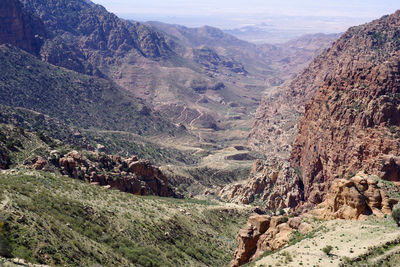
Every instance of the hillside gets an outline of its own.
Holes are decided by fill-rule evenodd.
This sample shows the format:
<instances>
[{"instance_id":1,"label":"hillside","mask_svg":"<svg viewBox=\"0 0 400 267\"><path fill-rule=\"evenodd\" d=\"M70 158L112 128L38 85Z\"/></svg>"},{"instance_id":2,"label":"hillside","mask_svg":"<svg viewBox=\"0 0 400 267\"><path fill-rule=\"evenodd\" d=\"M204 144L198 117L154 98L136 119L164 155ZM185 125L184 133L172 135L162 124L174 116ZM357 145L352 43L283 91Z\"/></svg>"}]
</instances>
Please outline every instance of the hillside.
<instances>
[{"instance_id":1,"label":"hillside","mask_svg":"<svg viewBox=\"0 0 400 267\"><path fill-rule=\"evenodd\" d=\"M83 266L89 264L150 266L173 266L177 264L198 266L227 265L233 252L235 233L245 221L251 209L223 203L190 199L178 199L180 195L168 195L176 198L161 198L157 197L173 190L159 169L133 156L129 159L81 150L77 152L70 146L39 133L29 131L6 124L0 124L0 231L0 256L24 259L31 263L39 263L54 266ZM137 182L141 183L137 192ZM139 196L149 194L157 196Z\"/></svg>"},{"instance_id":2,"label":"hillside","mask_svg":"<svg viewBox=\"0 0 400 267\"><path fill-rule=\"evenodd\" d=\"M83 183L57 175L34 171L11 171L0 174L1 188L6 189L1 193L2 243L2 251L7 250L11 256L25 259L31 262L51 265L78 266L98 264L105 265L167 266L185 265L200 266L222 266L228 263L233 252L235 233L249 214L245 209L233 206L229 207L218 203L148 197L140 197Z\"/></svg>"},{"instance_id":3,"label":"hillside","mask_svg":"<svg viewBox=\"0 0 400 267\"><path fill-rule=\"evenodd\" d=\"M296 123L296 117L302 116L298 124L299 129L292 148L288 136L276 140L286 144L286 151L281 151L264 162L256 161L248 180L234 185L227 186L220 192L221 196L238 203L254 203L266 208L272 214L251 216L247 226L239 232L237 249L231 266L239 266L252 260L251 266L261 266L271 264L290 266L324 264L334 266L357 266L365 264L384 266L397 260L398 238L392 218L388 218L399 200L399 156L400 146L398 130L400 125L399 102L399 33L400 11L393 14L360 26L351 28L345 33L324 53L313 61L308 68L273 97L265 100L259 110L259 116L254 133L265 131L269 127L280 127L268 118L279 115L275 122L280 119ZM332 226L333 219L360 220L360 227L352 226L346 220ZM368 228L370 233L379 232L379 236L372 236L364 240ZM350 233L345 233L346 227L353 228ZM271 114L266 113L271 109L276 111ZM275 132L269 131L269 135L273 137ZM278 146L270 141L268 145ZM286 101L286 106L278 106ZM304 223L309 224L306 231ZM322 227L324 233L318 233Z\"/></svg>"},{"instance_id":4,"label":"hillside","mask_svg":"<svg viewBox=\"0 0 400 267\"><path fill-rule=\"evenodd\" d=\"M214 27L191 28L157 22L141 23L122 19L88 0L5 0L7 4L0 4L0 20L4 26L0 33L0 264L19 261L56 266L239 266L363 265L389 265L397 261L400 248L395 215L400 205L400 11L369 23L351 28L342 35L307 35L282 44L253 44L240 40Z\"/></svg>"},{"instance_id":5,"label":"hillside","mask_svg":"<svg viewBox=\"0 0 400 267\"><path fill-rule=\"evenodd\" d=\"M175 127L155 114L140 101L128 95L117 86L106 80L83 75L47 64L20 50L3 44L0 48L1 65L0 98L0 104L16 107L22 107L55 117L67 123L84 128L91 128L122 130L145 134L162 132L167 133L176 131Z\"/></svg>"}]
</instances>

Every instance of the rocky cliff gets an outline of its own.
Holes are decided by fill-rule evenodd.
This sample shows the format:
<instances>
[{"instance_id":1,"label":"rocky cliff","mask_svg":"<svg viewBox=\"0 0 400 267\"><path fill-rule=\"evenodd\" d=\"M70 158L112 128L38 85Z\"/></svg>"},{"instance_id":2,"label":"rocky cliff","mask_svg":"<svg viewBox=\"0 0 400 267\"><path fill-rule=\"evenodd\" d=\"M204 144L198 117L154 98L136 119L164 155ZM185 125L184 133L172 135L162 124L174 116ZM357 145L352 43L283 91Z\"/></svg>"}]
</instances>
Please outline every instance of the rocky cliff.
<instances>
[{"instance_id":1,"label":"rocky cliff","mask_svg":"<svg viewBox=\"0 0 400 267\"><path fill-rule=\"evenodd\" d=\"M0 2L0 44L8 43L18 47L36 55L38 54L45 38L47 34L41 21L24 10L21 4L18 0L4 0Z\"/></svg>"},{"instance_id":2,"label":"rocky cliff","mask_svg":"<svg viewBox=\"0 0 400 267\"><path fill-rule=\"evenodd\" d=\"M220 191L219 195L226 198L230 201L239 203L248 204L255 202L258 203L262 203L262 206L270 210L289 208L295 208L302 201L303 197L302 191L303 185L301 180L294 169L290 167L289 162L265 162L257 160L254 164L248 180L243 183L239 183L227 186Z\"/></svg>"},{"instance_id":3,"label":"rocky cliff","mask_svg":"<svg viewBox=\"0 0 400 267\"><path fill-rule=\"evenodd\" d=\"M399 113L399 35L400 11L394 14L361 26L351 28L325 52L314 60L305 70L292 81L285 84L263 99L256 114L256 118L250 137L250 143L253 148L262 151L270 159L286 160L290 157L291 167L297 171L294 180L300 178L304 186L304 200L312 204L321 203L333 179L354 175L360 168L388 180L399 180L399 174ZM300 118L304 115L297 128L297 122Z\"/></svg>"},{"instance_id":4,"label":"rocky cliff","mask_svg":"<svg viewBox=\"0 0 400 267\"><path fill-rule=\"evenodd\" d=\"M96 185L105 186L117 189L121 191L139 195L155 195L163 197L181 197L172 190L168 185L168 180L158 168L154 166L148 161L139 160L137 157L123 158L119 156L113 156L101 153L86 152L86 155L76 151L72 151L62 157L57 150L50 152L49 159L44 159L40 157L36 158L32 163L32 168L36 170L51 170L55 166L57 171L72 178L86 181Z\"/></svg>"},{"instance_id":5,"label":"rocky cliff","mask_svg":"<svg viewBox=\"0 0 400 267\"><path fill-rule=\"evenodd\" d=\"M335 41L333 47L324 52L313 60L308 67L301 72L298 76L293 79L270 91L268 95L263 98L257 110L251 133L249 135L249 143L251 147L273 158L287 159L289 157L293 142L297 133L297 122L304 112L304 106L307 102L314 94L321 84L340 63L344 56L340 49L335 49Z\"/></svg>"},{"instance_id":6,"label":"rocky cliff","mask_svg":"<svg viewBox=\"0 0 400 267\"><path fill-rule=\"evenodd\" d=\"M361 26L352 28L342 36L329 51L340 60L338 65L333 65L330 74L326 76L321 86L305 108L305 113L299 124L299 131L291 155L291 164L300 169L304 186L304 196L306 201L310 203L320 203L323 199L333 180L355 174L358 170L362 169L383 179L393 181L399 181L400 129L400 10L394 14Z\"/></svg>"},{"instance_id":7,"label":"rocky cliff","mask_svg":"<svg viewBox=\"0 0 400 267\"><path fill-rule=\"evenodd\" d=\"M308 232L313 228L310 224L303 222L301 218L297 217L288 219L287 217L280 216L258 215L250 217L245 228L240 230L238 237L238 247L235 252L235 258L231 262L231 267L238 267L256 258L266 251L275 250L282 247L290 240L292 232L296 230L303 235Z\"/></svg>"},{"instance_id":8,"label":"rocky cliff","mask_svg":"<svg viewBox=\"0 0 400 267\"><path fill-rule=\"evenodd\" d=\"M392 211L393 205L397 203L397 201L388 197L388 193L378 185L379 181L375 177L367 175L361 172L350 179L338 179L333 182L324 202L311 212L323 219L362 219L373 214L379 218L383 218L386 215L390 215Z\"/></svg>"}]
</instances>

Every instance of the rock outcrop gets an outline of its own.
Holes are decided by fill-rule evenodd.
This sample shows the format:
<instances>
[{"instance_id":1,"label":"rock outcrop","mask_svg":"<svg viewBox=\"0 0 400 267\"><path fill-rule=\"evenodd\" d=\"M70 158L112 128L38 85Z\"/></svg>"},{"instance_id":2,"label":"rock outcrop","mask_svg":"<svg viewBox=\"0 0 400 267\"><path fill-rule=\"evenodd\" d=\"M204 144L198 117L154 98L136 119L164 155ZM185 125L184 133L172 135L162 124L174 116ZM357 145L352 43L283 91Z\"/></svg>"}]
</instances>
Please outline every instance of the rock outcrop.
<instances>
[{"instance_id":1,"label":"rock outcrop","mask_svg":"<svg viewBox=\"0 0 400 267\"><path fill-rule=\"evenodd\" d=\"M291 233L296 230L303 234L308 232L313 228L308 223L302 222L301 218L296 217L284 220L285 217L279 216L272 217L268 215L256 215L249 218L246 228L240 230L238 237L238 247L235 253L235 257L230 266L233 267L238 267L256 258L266 251L271 250L275 250L283 246L289 242Z\"/></svg>"},{"instance_id":2,"label":"rock outcrop","mask_svg":"<svg viewBox=\"0 0 400 267\"><path fill-rule=\"evenodd\" d=\"M362 26L352 28L341 37L331 49L329 53L336 52L340 60L340 65L336 66L326 78L320 88L312 99L306 106L304 115L299 124L299 131L291 155L292 165L299 168L303 177L305 201L314 204L322 202L331 184L334 179L346 177L362 169L370 173L376 174L381 178L400 182L398 159L400 155L400 55L400 10L396 13Z\"/></svg>"},{"instance_id":3,"label":"rock outcrop","mask_svg":"<svg viewBox=\"0 0 400 267\"><path fill-rule=\"evenodd\" d=\"M398 202L389 198L384 190L381 189L378 185L378 181L370 176L360 173L348 180L344 179L338 179L333 182L324 202L319 205L311 212L323 219L362 219L369 215L373 214L380 218L381 218L385 215L390 215L392 211L393 205Z\"/></svg>"},{"instance_id":4,"label":"rock outcrop","mask_svg":"<svg viewBox=\"0 0 400 267\"><path fill-rule=\"evenodd\" d=\"M302 191L303 186L300 178L294 169L290 167L289 162L277 163L269 163L258 160L254 163L248 180L243 183L228 185L219 192L220 197L224 197L233 202L248 204L256 201L263 203L263 207L270 209L294 208L300 204L303 198Z\"/></svg>"},{"instance_id":5,"label":"rock outcrop","mask_svg":"<svg viewBox=\"0 0 400 267\"><path fill-rule=\"evenodd\" d=\"M61 158L57 151L52 151L49 160L57 166L62 174L67 175L75 179L79 179L102 186L109 186L120 190L121 191L139 195L155 195L165 197L181 197L172 190L168 185L168 180L158 168L153 166L148 161L138 160L135 156L127 159L117 156L112 156L101 153L97 153L87 152L87 157L76 151L70 152ZM33 167L36 169L42 169L46 167L44 160L39 158L35 163Z\"/></svg>"},{"instance_id":6,"label":"rock outcrop","mask_svg":"<svg viewBox=\"0 0 400 267\"><path fill-rule=\"evenodd\" d=\"M24 10L21 4L18 0L2 0L0 3L0 44L7 43L16 46L33 54L38 55L44 38L46 37L46 32L43 25L40 20L34 17Z\"/></svg>"}]
</instances>

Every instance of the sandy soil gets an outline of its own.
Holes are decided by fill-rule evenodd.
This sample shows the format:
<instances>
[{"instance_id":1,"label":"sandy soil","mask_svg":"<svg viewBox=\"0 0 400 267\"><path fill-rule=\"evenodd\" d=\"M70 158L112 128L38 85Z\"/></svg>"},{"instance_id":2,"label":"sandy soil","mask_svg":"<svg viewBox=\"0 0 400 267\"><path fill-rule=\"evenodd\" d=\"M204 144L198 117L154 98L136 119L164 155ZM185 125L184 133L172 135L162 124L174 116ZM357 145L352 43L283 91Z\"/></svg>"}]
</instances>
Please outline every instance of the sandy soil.
<instances>
[{"instance_id":1,"label":"sandy soil","mask_svg":"<svg viewBox=\"0 0 400 267\"><path fill-rule=\"evenodd\" d=\"M316 233L314 237L302 240L301 242L283 249L278 252L263 258L256 262L255 266L337 266L342 262L344 257L348 257L353 258L368 251L368 247L380 245L388 241L393 240L400 236L400 231L391 219L378 220L373 217L365 221L356 221L334 220L321 223L322 229ZM326 255L321 249L328 245L334 246L330 256Z\"/></svg>"}]
</instances>

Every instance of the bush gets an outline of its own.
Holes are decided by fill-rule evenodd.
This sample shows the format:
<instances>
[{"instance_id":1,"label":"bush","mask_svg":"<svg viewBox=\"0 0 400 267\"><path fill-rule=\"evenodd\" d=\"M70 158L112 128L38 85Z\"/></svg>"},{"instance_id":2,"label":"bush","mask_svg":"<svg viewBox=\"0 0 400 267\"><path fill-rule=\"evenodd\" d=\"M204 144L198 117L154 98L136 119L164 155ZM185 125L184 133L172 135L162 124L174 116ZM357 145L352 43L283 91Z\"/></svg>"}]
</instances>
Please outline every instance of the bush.
<instances>
[{"instance_id":1,"label":"bush","mask_svg":"<svg viewBox=\"0 0 400 267\"><path fill-rule=\"evenodd\" d=\"M394 210L393 209L392 216L392 217L399 227L400 225L400 210L399 208Z\"/></svg>"},{"instance_id":2,"label":"bush","mask_svg":"<svg viewBox=\"0 0 400 267\"><path fill-rule=\"evenodd\" d=\"M323 248L322 249L322 250L325 254L330 255L331 252L333 248L331 245L328 245Z\"/></svg>"},{"instance_id":3,"label":"bush","mask_svg":"<svg viewBox=\"0 0 400 267\"><path fill-rule=\"evenodd\" d=\"M12 255L11 251L11 247L9 243L9 241L6 235L5 225L4 222L0 222L0 256L5 257L11 257Z\"/></svg>"}]
</instances>

